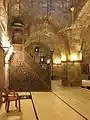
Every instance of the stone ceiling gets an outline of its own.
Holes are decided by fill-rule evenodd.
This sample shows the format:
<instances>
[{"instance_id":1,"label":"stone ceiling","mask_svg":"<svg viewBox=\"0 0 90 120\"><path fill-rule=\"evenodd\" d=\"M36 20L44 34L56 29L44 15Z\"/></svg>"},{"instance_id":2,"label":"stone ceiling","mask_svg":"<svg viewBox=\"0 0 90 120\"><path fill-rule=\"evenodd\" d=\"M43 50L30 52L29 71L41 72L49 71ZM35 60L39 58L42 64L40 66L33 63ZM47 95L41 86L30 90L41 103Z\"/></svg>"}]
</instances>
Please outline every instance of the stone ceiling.
<instances>
[{"instance_id":1,"label":"stone ceiling","mask_svg":"<svg viewBox=\"0 0 90 120\"><path fill-rule=\"evenodd\" d=\"M18 16L18 13L20 17L27 25L27 22L31 22L29 21L34 20L37 18L44 17L42 16L47 16L52 18L53 23L59 25L59 27L63 27L68 26L71 24L71 13L70 9L73 5L75 8L74 15L74 19L75 21L80 11L84 5L86 1L87 0L14 0L10 0L10 18L12 18L13 16L13 18ZM20 12L17 12L18 11Z\"/></svg>"},{"instance_id":2,"label":"stone ceiling","mask_svg":"<svg viewBox=\"0 0 90 120\"><path fill-rule=\"evenodd\" d=\"M31 42L34 41L38 41L39 38L41 38L40 41L42 39L45 44L45 41L48 45L52 46L52 43L54 47L58 49L57 44L59 47L61 51L65 50L69 52L70 47L70 43L72 45L71 48L73 47L71 38L71 31L70 29L72 29L72 17L71 7L74 7L75 9L73 14L74 18L74 19L73 23L75 24L74 26L77 24L77 20L79 19L79 14L85 4L87 0L13 0L15 1L10 0L9 11L9 19L10 23L16 18L19 16L20 19L24 22L26 31L27 33L25 34L29 33L28 39L26 43L27 45ZM66 30L70 31L70 32L66 32ZM67 37L68 34L70 34L68 38ZM68 41L68 39L71 40L71 41ZM76 29L72 30L75 31L75 30ZM73 42L75 43L74 40ZM70 27L71 25L71 28ZM76 27L73 27L74 28ZM65 49L62 49L63 48Z\"/></svg>"},{"instance_id":3,"label":"stone ceiling","mask_svg":"<svg viewBox=\"0 0 90 120\"><path fill-rule=\"evenodd\" d=\"M86 41L87 37L87 32L89 31L90 27L89 28L90 24L90 0L88 0L86 4L84 6L80 12L80 13L77 18L75 22L72 26L73 31L72 32L72 42L74 46L76 46L75 50L76 48L76 51L78 51L82 50L83 46L83 45Z\"/></svg>"}]
</instances>

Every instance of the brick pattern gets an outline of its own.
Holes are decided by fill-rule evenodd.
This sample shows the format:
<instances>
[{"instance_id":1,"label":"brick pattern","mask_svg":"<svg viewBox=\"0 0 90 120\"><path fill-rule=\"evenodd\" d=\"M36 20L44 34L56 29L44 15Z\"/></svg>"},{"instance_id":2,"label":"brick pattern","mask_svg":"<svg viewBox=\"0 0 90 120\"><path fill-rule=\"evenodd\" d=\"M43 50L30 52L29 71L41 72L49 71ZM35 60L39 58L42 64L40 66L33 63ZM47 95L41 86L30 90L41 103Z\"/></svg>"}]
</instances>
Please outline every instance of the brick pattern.
<instances>
[{"instance_id":1,"label":"brick pattern","mask_svg":"<svg viewBox=\"0 0 90 120\"><path fill-rule=\"evenodd\" d=\"M17 50L14 54L11 60L10 65L10 75L9 88L12 89L13 89L21 91L31 91L29 90L34 91L47 91L48 89L48 85L50 89L50 84L51 86L50 82L47 82L50 80L49 76L50 76L48 73L47 75L47 79L41 80L39 74L37 72L36 70L35 72L36 64L34 66L34 62L33 64L32 61L29 57L30 61L29 59L29 64L28 64L26 59L25 58L26 54L25 56L25 52L24 54L23 51L19 51ZM45 76L46 74L43 74L43 71L42 74L42 76ZM38 70L40 69L37 66ZM23 58L24 56L24 60Z\"/></svg>"}]
</instances>

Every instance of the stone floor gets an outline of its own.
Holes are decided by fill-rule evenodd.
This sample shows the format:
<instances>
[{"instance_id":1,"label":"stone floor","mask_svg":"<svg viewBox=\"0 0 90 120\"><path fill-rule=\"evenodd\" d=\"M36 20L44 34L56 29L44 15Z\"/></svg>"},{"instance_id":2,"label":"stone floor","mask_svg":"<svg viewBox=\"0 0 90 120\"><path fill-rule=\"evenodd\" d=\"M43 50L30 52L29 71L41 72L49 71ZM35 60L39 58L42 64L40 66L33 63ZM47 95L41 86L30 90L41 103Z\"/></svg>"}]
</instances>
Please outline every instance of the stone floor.
<instances>
[{"instance_id":1,"label":"stone floor","mask_svg":"<svg viewBox=\"0 0 90 120\"><path fill-rule=\"evenodd\" d=\"M0 111L0 120L90 120L90 112L89 108L90 104L90 90L83 88L69 88L60 86L60 81L52 81L52 91L54 92L32 92L31 95L32 95L32 99L22 99L21 102L21 112L18 112L14 106L12 102L11 107L11 109L9 113L6 113L4 109L4 104L2 107ZM26 93L22 92L21 91L20 95L28 95L31 93L25 92Z\"/></svg>"},{"instance_id":2,"label":"stone floor","mask_svg":"<svg viewBox=\"0 0 90 120\"><path fill-rule=\"evenodd\" d=\"M10 112L8 113L6 113L4 107L5 107L3 103L3 105L0 111L0 120L36 120L36 119L33 108L31 101L27 99L23 100L21 100L21 112L17 111L19 110L14 107L14 103L12 101L12 104L10 106Z\"/></svg>"}]
</instances>

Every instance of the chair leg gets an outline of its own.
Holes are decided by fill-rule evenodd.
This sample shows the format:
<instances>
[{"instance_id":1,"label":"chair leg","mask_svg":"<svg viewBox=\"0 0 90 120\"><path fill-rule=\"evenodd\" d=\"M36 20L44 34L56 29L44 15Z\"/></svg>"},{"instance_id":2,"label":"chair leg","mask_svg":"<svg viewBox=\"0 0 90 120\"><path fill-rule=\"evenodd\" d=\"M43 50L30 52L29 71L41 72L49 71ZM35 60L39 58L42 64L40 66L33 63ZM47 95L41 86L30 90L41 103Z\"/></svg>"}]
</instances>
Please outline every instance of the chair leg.
<instances>
[{"instance_id":1,"label":"chair leg","mask_svg":"<svg viewBox=\"0 0 90 120\"><path fill-rule=\"evenodd\" d=\"M5 104L5 111L7 108L7 101Z\"/></svg>"},{"instance_id":2,"label":"chair leg","mask_svg":"<svg viewBox=\"0 0 90 120\"><path fill-rule=\"evenodd\" d=\"M20 99L18 99L19 111L20 113L21 111Z\"/></svg>"},{"instance_id":3,"label":"chair leg","mask_svg":"<svg viewBox=\"0 0 90 120\"><path fill-rule=\"evenodd\" d=\"M10 101L7 102L6 112L7 112L8 114L9 110Z\"/></svg>"},{"instance_id":4,"label":"chair leg","mask_svg":"<svg viewBox=\"0 0 90 120\"><path fill-rule=\"evenodd\" d=\"M17 99L15 102L15 106L17 109Z\"/></svg>"}]
</instances>

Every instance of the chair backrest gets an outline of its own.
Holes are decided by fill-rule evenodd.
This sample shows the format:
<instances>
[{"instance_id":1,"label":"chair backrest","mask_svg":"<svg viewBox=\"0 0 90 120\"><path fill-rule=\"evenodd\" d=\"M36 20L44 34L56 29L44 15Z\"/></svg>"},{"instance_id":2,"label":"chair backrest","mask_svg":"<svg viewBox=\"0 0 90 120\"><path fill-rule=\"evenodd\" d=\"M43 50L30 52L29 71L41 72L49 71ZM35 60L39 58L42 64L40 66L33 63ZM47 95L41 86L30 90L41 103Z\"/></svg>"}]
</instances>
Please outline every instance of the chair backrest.
<instances>
[{"instance_id":1,"label":"chair backrest","mask_svg":"<svg viewBox=\"0 0 90 120\"><path fill-rule=\"evenodd\" d=\"M4 87L1 92L2 100L3 103L7 101L6 100L8 99L8 92Z\"/></svg>"}]
</instances>

